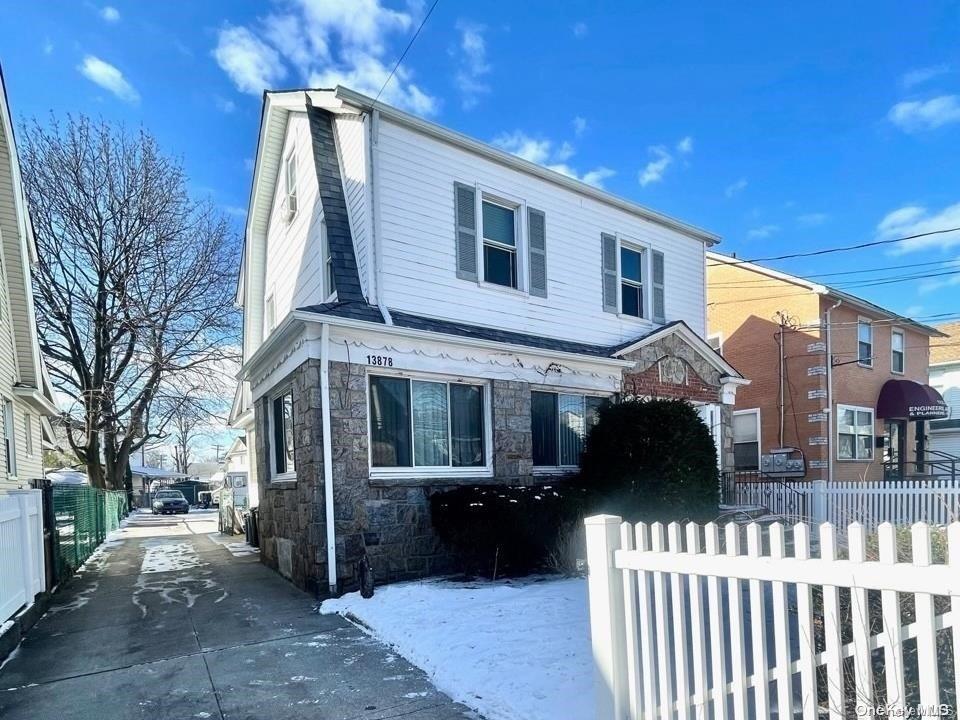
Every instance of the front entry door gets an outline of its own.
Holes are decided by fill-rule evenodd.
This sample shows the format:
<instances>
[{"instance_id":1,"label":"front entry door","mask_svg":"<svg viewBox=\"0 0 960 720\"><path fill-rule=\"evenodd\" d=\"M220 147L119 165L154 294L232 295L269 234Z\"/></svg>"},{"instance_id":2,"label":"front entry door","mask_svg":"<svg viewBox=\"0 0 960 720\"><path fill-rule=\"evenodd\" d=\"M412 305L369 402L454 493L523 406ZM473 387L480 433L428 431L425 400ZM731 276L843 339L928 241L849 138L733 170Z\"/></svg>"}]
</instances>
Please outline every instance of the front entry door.
<instances>
[{"instance_id":1,"label":"front entry door","mask_svg":"<svg viewBox=\"0 0 960 720\"><path fill-rule=\"evenodd\" d=\"M906 454L906 420L886 420L885 425L884 462L884 475L886 480L900 480L904 478L904 462Z\"/></svg>"}]
</instances>

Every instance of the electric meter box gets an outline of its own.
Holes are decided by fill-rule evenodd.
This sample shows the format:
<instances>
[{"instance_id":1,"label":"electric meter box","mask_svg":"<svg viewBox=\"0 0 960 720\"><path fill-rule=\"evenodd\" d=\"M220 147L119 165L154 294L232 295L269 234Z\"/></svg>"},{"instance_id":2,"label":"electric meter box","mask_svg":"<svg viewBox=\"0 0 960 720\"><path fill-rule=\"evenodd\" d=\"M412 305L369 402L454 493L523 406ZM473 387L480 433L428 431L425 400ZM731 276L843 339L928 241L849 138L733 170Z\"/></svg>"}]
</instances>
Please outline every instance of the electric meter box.
<instances>
[{"instance_id":1,"label":"electric meter box","mask_svg":"<svg viewBox=\"0 0 960 720\"><path fill-rule=\"evenodd\" d=\"M804 457L800 451L789 448L773 449L769 454L761 455L760 471L765 475L783 478L801 478L805 476L806 470Z\"/></svg>"}]
</instances>

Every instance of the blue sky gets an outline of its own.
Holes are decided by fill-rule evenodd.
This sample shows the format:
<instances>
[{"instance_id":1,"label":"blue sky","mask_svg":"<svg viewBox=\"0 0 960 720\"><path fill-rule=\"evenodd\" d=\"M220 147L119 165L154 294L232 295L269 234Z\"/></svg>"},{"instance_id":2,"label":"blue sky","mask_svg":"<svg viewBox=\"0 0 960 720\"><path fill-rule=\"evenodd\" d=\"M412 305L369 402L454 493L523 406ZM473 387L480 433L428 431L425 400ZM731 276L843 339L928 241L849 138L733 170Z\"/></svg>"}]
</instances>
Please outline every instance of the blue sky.
<instances>
[{"instance_id":1,"label":"blue sky","mask_svg":"<svg viewBox=\"0 0 960 720\"><path fill-rule=\"evenodd\" d=\"M718 233L725 239L718 249L752 259L960 225L960 51L960 6L955 2L894 3L714 3L440 2L383 99ZM5 43L0 51L14 113L20 119L79 111L149 128L169 152L181 156L196 188L240 220L248 197L263 86L286 87L343 83L374 95L429 5L378 0L299 0L295 2L111 3L25 4L0 18ZM927 241L772 264L788 272L810 274L876 267L887 271L832 280L890 277L899 266L960 259L960 233ZM960 274L903 283L845 289L902 312L924 317L960 310ZM910 272L960 272L960 266L931 264Z\"/></svg>"}]
</instances>

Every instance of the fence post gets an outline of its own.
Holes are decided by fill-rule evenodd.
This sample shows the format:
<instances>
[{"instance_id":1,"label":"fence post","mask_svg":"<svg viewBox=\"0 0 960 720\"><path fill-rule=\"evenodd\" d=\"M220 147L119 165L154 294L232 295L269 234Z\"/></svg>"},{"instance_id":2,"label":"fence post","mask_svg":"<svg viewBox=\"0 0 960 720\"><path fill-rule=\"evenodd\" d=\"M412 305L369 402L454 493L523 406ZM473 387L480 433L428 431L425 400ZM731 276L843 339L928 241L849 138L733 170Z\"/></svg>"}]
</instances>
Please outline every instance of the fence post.
<instances>
[{"instance_id":1,"label":"fence post","mask_svg":"<svg viewBox=\"0 0 960 720\"><path fill-rule=\"evenodd\" d=\"M34 574L37 563L37 553L42 551L42 547L38 547L35 542L35 538L31 536L31 527L30 512L32 504L31 500L37 491L29 490L11 490L7 493L16 499L20 513L19 524L19 533L23 556L22 561L22 576L21 581L24 589L25 605L30 606L33 602L36 594L34 590ZM43 519L38 516L38 521Z\"/></svg>"},{"instance_id":2,"label":"fence post","mask_svg":"<svg viewBox=\"0 0 960 720\"><path fill-rule=\"evenodd\" d=\"M811 483L811 504L812 522L814 527L818 527L819 525L828 521L827 510L827 496L826 492L827 486L827 481L821 480L816 480Z\"/></svg>"},{"instance_id":3,"label":"fence post","mask_svg":"<svg viewBox=\"0 0 960 720\"><path fill-rule=\"evenodd\" d=\"M600 515L585 518L588 572L589 610L594 666L597 718L623 719L627 706L628 671L626 666L625 621L622 571L614 567L614 552L620 548L620 517L608 515Z\"/></svg>"}]
</instances>

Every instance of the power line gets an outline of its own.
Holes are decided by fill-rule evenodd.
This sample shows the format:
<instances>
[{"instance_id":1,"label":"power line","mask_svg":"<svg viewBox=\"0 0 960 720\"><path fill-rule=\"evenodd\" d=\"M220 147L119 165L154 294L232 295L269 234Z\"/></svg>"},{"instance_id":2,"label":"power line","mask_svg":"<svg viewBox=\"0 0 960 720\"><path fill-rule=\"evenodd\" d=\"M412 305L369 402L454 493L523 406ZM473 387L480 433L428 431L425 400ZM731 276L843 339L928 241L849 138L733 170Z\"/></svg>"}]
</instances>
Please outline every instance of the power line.
<instances>
[{"instance_id":1,"label":"power line","mask_svg":"<svg viewBox=\"0 0 960 720\"><path fill-rule=\"evenodd\" d=\"M375 106L383 91L391 80L410 49L416 40L427 21L440 0L434 0L431 6L413 35L388 76L375 97L373 103Z\"/></svg>"},{"instance_id":2,"label":"power line","mask_svg":"<svg viewBox=\"0 0 960 720\"><path fill-rule=\"evenodd\" d=\"M817 273L805 275L803 279L821 278L863 274L888 271L934 266L953 267L960 264L960 259L942 260L900 265L894 267L886 266L855 270L839 271L828 273ZM732 280L710 283L710 287L723 288L749 287L760 288L767 287L771 288L780 286L787 281L766 277L756 279ZM869 278L861 281L848 281L851 282L868 282L882 278ZM838 286L847 282L842 280L834 283Z\"/></svg>"},{"instance_id":3,"label":"power line","mask_svg":"<svg viewBox=\"0 0 960 720\"><path fill-rule=\"evenodd\" d=\"M901 237L867 242L858 244L825 249L745 260L733 258L731 262L716 262L710 266L717 266L724 265L731 266L754 263L817 256L839 252L844 252L897 243L920 238L960 231L960 227L945 228Z\"/></svg>"}]
</instances>

